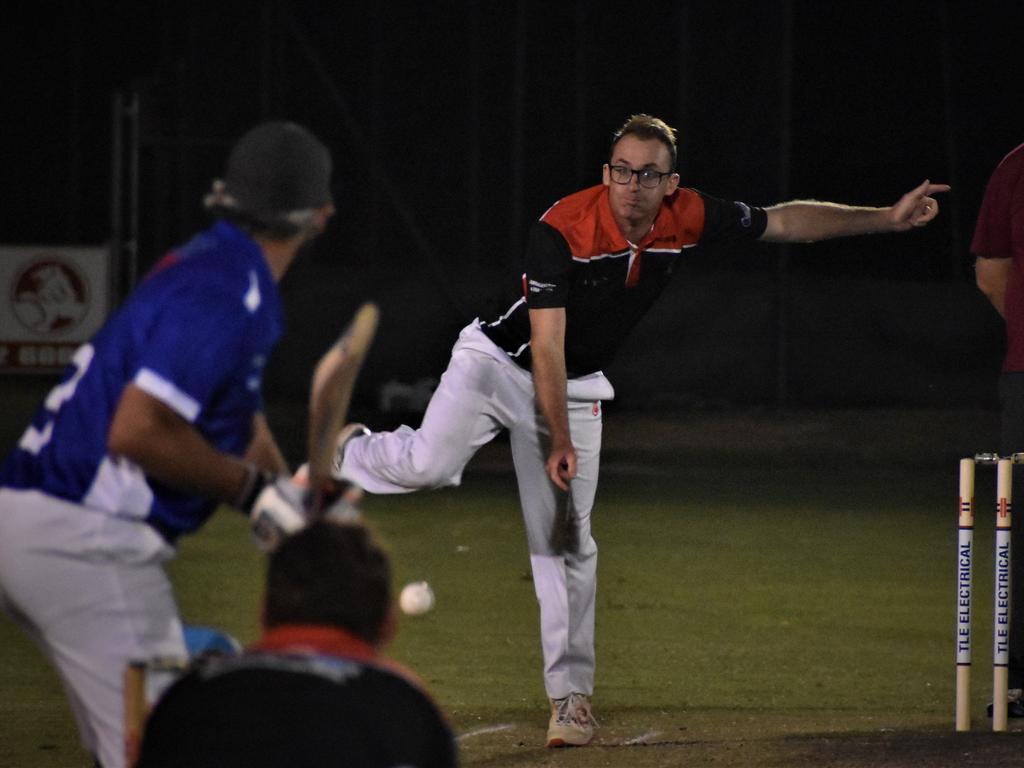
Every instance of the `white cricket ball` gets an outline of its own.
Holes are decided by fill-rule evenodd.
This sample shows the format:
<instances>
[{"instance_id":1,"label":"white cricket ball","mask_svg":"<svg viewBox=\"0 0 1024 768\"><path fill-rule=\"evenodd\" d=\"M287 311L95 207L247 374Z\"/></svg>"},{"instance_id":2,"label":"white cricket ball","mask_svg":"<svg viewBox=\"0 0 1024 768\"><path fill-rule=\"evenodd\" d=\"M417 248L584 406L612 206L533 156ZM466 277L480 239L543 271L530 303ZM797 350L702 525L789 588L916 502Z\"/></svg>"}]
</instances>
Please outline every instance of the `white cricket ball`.
<instances>
[{"instance_id":1,"label":"white cricket ball","mask_svg":"<svg viewBox=\"0 0 1024 768\"><path fill-rule=\"evenodd\" d=\"M400 593L399 604L402 611L408 615L421 615L427 612L434 606L434 594L432 589L426 581L418 581L407 584Z\"/></svg>"}]
</instances>

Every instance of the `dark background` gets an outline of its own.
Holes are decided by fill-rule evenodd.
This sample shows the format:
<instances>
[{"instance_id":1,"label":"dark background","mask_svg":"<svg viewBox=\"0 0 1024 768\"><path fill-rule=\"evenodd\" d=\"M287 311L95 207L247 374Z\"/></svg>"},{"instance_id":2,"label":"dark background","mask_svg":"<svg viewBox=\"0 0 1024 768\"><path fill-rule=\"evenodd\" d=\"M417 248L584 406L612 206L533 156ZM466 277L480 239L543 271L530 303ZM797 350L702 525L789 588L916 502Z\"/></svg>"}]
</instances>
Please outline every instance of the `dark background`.
<instances>
[{"instance_id":1,"label":"dark background","mask_svg":"<svg viewBox=\"0 0 1024 768\"><path fill-rule=\"evenodd\" d=\"M268 372L269 399L301 403L313 363L364 299L375 299L384 309L380 335L356 394L355 415L379 418L381 385L440 376L459 327L505 309L514 287L526 229L555 199L598 180L611 132L635 111L657 114L678 128L683 184L761 206L796 197L885 206L925 178L953 184L937 221L922 231L789 247L754 244L683 265L674 284L608 372L619 391L611 410L992 406L1003 340L999 319L974 287L969 242L986 180L1001 157L1023 140L1020 3L936 2L571 2L184 2L147 3L39 3L4 24L2 243L116 244L125 288L167 248L206 224L199 202L234 139L259 119L286 117L305 124L333 147L338 215L328 232L283 281L290 329ZM138 204L128 193L132 161L138 160ZM114 109L116 97L137 110L137 124Z\"/></svg>"}]
</instances>

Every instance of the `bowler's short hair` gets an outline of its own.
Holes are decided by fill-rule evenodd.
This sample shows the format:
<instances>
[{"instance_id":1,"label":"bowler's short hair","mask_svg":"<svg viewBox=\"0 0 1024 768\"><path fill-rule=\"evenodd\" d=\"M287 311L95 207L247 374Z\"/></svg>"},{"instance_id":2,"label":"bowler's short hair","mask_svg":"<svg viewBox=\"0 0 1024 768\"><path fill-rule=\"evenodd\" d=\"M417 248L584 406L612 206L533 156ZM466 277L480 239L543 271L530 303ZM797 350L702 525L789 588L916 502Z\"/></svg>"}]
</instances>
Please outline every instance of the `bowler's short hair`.
<instances>
[{"instance_id":1,"label":"bowler's short hair","mask_svg":"<svg viewBox=\"0 0 1024 768\"><path fill-rule=\"evenodd\" d=\"M614 153L615 146L624 136L631 135L644 140L659 140L669 151L671 164L669 170L674 171L677 164L676 130L660 119L647 114L642 113L633 115L619 128L614 132L610 147L610 158Z\"/></svg>"}]
</instances>

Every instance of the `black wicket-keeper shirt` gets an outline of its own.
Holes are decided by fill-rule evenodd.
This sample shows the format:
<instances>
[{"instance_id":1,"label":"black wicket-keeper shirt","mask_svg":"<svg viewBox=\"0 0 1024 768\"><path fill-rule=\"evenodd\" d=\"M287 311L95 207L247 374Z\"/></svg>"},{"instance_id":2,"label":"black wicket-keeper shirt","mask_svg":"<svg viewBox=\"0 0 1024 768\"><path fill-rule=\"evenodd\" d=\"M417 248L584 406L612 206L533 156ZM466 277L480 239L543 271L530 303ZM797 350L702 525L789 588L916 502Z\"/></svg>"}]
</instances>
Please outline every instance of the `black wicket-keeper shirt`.
<instances>
[{"instance_id":1,"label":"black wicket-keeper shirt","mask_svg":"<svg viewBox=\"0 0 1024 768\"><path fill-rule=\"evenodd\" d=\"M626 337L663 291L683 250L760 236L768 225L765 210L738 202L724 201L685 187L665 197L650 231L639 244L628 242L615 222L608 199L607 188L603 184L582 190L558 201L533 225L529 234L521 292L514 304L496 321L481 324L482 330L520 366L531 369L529 308L566 308L565 358L569 379L601 370L610 362Z\"/></svg>"},{"instance_id":2,"label":"black wicket-keeper shirt","mask_svg":"<svg viewBox=\"0 0 1024 768\"><path fill-rule=\"evenodd\" d=\"M369 644L338 627L287 625L269 629L258 644L241 655L208 659L174 683L157 702L145 725L138 768L457 768L457 745L446 717L414 674L378 654Z\"/></svg>"}]
</instances>

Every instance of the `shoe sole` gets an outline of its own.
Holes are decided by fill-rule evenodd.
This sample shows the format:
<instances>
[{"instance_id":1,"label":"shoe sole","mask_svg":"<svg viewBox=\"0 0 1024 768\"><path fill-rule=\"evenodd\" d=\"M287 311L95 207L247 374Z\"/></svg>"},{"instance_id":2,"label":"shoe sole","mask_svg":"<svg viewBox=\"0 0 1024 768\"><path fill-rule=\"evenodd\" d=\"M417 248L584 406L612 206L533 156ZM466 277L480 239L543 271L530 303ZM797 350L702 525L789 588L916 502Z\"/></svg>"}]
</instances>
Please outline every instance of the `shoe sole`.
<instances>
[{"instance_id":1,"label":"shoe sole","mask_svg":"<svg viewBox=\"0 0 1024 768\"><path fill-rule=\"evenodd\" d=\"M590 741L579 743L571 743L559 738L548 740L547 748L566 748L587 746L590 742Z\"/></svg>"},{"instance_id":2,"label":"shoe sole","mask_svg":"<svg viewBox=\"0 0 1024 768\"><path fill-rule=\"evenodd\" d=\"M594 736L590 736L586 741L571 741L561 737L549 737L546 746L549 748L557 748L580 747L588 745L592 740Z\"/></svg>"}]
</instances>

